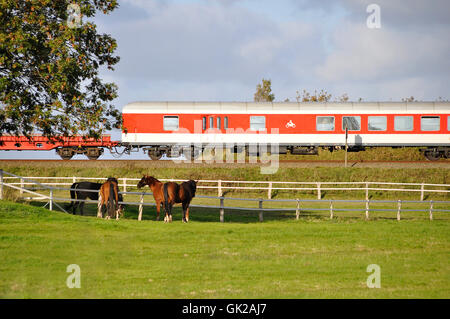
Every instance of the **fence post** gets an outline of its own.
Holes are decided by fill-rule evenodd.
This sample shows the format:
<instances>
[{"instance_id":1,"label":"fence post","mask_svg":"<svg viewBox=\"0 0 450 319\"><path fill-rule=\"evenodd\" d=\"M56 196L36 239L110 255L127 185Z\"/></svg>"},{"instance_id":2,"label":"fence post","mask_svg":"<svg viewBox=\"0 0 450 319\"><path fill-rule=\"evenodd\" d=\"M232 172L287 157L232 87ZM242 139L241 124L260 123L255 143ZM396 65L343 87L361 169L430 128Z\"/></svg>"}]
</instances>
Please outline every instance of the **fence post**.
<instances>
[{"instance_id":1,"label":"fence post","mask_svg":"<svg viewBox=\"0 0 450 319\"><path fill-rule=\"evenodd\" d=\"M222 197L223 196L222 187L222 181L220 180L218 180L218 197Z\"/></svg>"},{"instance_id":2,"label":"fence post","mask_svg":"<svg viewBox=\"0 0 450 319\"><path fill-rule=\"evenodd\" d=\"M321 198L321 187L320 189L321 184L319 183L317 183L317 186L318 198L316 198L320 200Z\"/></svg>"},{"instance_id":3,"label":"fence post","mask_svg":"<svg viewBox=\"0 0 450 319\"><path fill-rule=\"evenodd\" d=\"M144 194L141 194L140 199L139 210L138 221L141 221L142 220L143 208L144 198Z\"/></svg>"},{"instance_id":4,"label":"fence post","mask_svg":"<svg viewBox=\"0 0 450 319\"><path fill-rule=\"evenodd\" d=\"M430 204L430 209L429 211L430 221L434 220L433 219L432 210L433 212L433 202L431 199Z\"/></svg>"},{"instance_id":5,"label":"fence post","mask_svg":"<svg viewBox=\"0 0 450 319\"><path fill-rule=\"evenodd\" d=\"M98 200L98 207L97 216L98 218L102 218L102 213L101 208L102 208L101 206L102 198L100 194L99 193Z\"/></svg>"},{"instance_id":6,"label":"fence post","mask_svg":"<svg viewBox=\"0 0 450 319\"><path fill-rule=\"evenodd\" d=\"M401 200L398 200L398 207L397 216L397 220L400 221L401 203L402 205Z\"/></svg>"},{"instance_id":7,"label":"fence post","mask_svg":"<svg viewBox=\"0 0 450 319\"><path fill-rule=\"evenodd\" d=\"M368 186L369 188L369 184L367 183L366 183L365 193L365 197L366 201L367 201L369 197L368 190L369 192Z\"/></svg>"},{"instance_id":8,"label":"fence post","mask_svg":"<svg viewBox=\"0 0 450 319\"><path fill-rule=\"evenodd\" d=\"M50 189L50 195L49 210L52 211L53 209L53 189Z\"/></svg>"},{"instance_id":9,"label":"fence post","mask_svg":"<svg viewBox=\"0 0 450 319\"><path fill-rule=\"evenodd\" d=\"M0 200L3 200L3 191L4 187L3 182L4 178L3 177L3 171L4 170L0 169Z\"/></svg>"},{"instance_id":10,"label":"fence post","mask_svg":"<svg viewBox=\"0 0 450 319\"><path fill-rule=\"evenodd\" d=\"M297 220L299 219L300 211L300 201L299 199L295 199L297 200L296 217L296 221Z\"/></svg>"},{"instance_id":11,"label":"fence post","mask_svg":"<svg viewBox=\"0 0 450 319\"><path fill-rule=\"evenodd\" d=\"M76 178L77 177L73 176L73 183L76 183Z\"/></svg>"},{"instance_id":12,"label":"fence post","mask_svg":"<svg viewBox=\"0 0 450 319\"><path fill-rule=\"evenodd\" d=\"M366 200L366 212L365 210L366 220L370 219L369 218L369 204L370 206L369 200Z\"/></svg>"},{"instance_id":13,"label":"fence post","mask_svg":"<svg viewBox=\"0 0 450 319\"><path fill-rule=\"evenodd\" d=\"M424 183L422 183L421 186L421 196L420 200L423 201L424 199Z\"/></svg>"},{"instance_id":14,"label":"fence post","mask_svg":"<svg viewBox=\"0 0 450 319\"><path fill-rule=\"evenodd\" d=\"M126 191L127 193L127 178L123 178L124 182L123 188L125 193Z\"/></svg>"},{"instance_id":15,"label":"fence post","mask_svg":"<svg viewBox=\"0 0 450 319\"><path fill-rule=\"evenodd\" d=\"M24 181L24 179L22 178L20 178L20 184L21 188L20 191L20 195L23 195Z\"/></svg>"},{"instance_id":16,"label":"fence post","mask_svg":"<svg viewBox=\"0 0 450 319\"><path fill-rule=\"evenodd\" d=\"M272 182L269 182L268 191L268 199L272 199Z\"/></svg>"},{"instance_id":17,"label":"fence post","mask_svg":"<svg viewBox=\"0 0 450 319\"><path fill-rule=\"evenodd\" d=\"M222 196L220 199L220 222L223 223L224 221L224 199Z\"/></svg>"},{"instance_id":18,"label":"fence post","mask_svg":"<svg viewBox=\"0 0 450 319\"><path fill-rule=\"evenodd\" d=\"M262 212L263 204L263 200L261 199L259 199L259 209L260 207L259 216L259 221L262 222L263 222L263 210Z\"/></svg>"},{"instance_id":19,"label":"fence post","mask_svg":"<svg viewBox=\"0 0 450 319\"><path fill-rule=\"evenodd\" d=\"M334 201L330 200L330 219L333 219L333 202Z\"/></svg>"}]
</instances>

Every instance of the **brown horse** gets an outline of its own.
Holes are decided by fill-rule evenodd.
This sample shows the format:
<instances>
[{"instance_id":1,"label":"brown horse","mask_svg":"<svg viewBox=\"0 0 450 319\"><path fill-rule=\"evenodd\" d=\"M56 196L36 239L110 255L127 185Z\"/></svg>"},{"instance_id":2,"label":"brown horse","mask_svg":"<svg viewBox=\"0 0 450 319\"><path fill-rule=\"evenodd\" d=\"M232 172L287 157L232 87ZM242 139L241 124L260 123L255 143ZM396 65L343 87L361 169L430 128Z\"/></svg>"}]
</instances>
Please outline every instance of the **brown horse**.
<instances>
[{"instance_id":1,"label":"brown horse","mask_svg":"<svg viewBox=\"0 0 450 319\"><path fill-rule=\"evenodd\" d=\"M151 176L144 175L136 187L140 188L146 185L148 185L151 189L156 202L157 212L157 220L159 220L161 202L163 204L165 215L164 222L172 222L172 215L171 213L173 204L178 203L182 203L183 211L183 222L188 222L189 218L189 206L192 199L195 195L196 189L196 182L192 180L184 182L180 185L173 182L163 183Z\"/></svg>"},{"instance_id":2,"label":"brown horse","mask_svg":"<svg viewBox=\"0 0 450 319\"><path fill-rule=\"evenodd\" d=\"M164 203L163 185L165 185L157 179L152 176L144 175L137 185L139 189L147 185L149 186L153 194L156 203L157 215L157 216L156 220L159 221L161 203Z\"/></svg>"},{"instance_id":3,"label":"brown horse","mask_svg":"<svg viewBox=\"0 0 450 319\"><path fill-rule=\"evenodd\" d=\"M119 219L119 215L123 217L123 208L119 201L123 201L121 194L119 194L118 183L117 178L110 177L106 182L102 184L99 191L100 199L99 208L97 217L102 217L102 209L104 205L106 206L107 216L104 218L109 219L115 216L117 221Z\"/></svg>"},{"instance_id":4,"label":"brown horse","mask_svg":"<svg viewBox=\"0 0 450 319\"><path fill-rule=\"evenodd\" d=\"M164 184L164 199L165 215L164 222L172 222L172 208L173 204L178 203L182 203L183 215L182 219L183 223L187 223L189 220L189 206L192 199L195 195L197 182L193 180L188 180L190 181L184 182L180 185L173 183L172 184L168 183ZM171 184L177 185L175 186Z\"/></svg>"}]
</instances>

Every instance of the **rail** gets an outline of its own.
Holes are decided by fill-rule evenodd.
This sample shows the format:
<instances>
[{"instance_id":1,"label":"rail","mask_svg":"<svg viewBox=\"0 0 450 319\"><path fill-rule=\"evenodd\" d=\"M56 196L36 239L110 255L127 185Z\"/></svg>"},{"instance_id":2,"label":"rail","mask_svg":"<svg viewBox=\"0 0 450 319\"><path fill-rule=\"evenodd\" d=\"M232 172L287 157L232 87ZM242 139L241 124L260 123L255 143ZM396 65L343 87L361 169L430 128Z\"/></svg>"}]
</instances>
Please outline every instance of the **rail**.
<instances>
[{"instance_id":1,"label":"rail","mask_svg":"<svg viewBox=\"0 0 450 319\"><path fill-rule=\"evenodd\" d=\"M420 193L420 200L423 201L426 193L450 193L450 184L411 183L377 182L373 181L353 182L321 182L265 181L242 181L220 180L199 180L197 188L202 189L216 189L218 198L223 196L226 190L263 190L267 192L267 198L272 199L273 191L297 191L301 192L308 191L315 191L317 194L317 199L322 199L322 193L325 191L365 191L365 200L368 200L370 191L403 192L413 192ZM26 179L31 180L55 180L59 181L70 180L70 182L44 182L40 185L65 186L69 186L78 181L104 181L105 177L41 177L19 177L11 176L4 179L18 179L20 180L9 184L14 185L19 185L23 187L32 183L26 183ZM131 188L135 188L140 178L118 177L119 185L125 193ZM181 179L159 179L164 182L170 181L179 182L186 181ZM328 187L338 185L351 185L355 187ZM288 187L285 185L300 185L308 187ZM239 185L260 185L262 186L241 186ZM438 187L442 189L432 189L429 187ZM391 189L387 186L395 186ZM399 188L401 187L412 187L410 188Z\"/></svg>"},{"instance_id":2,"label":"rail","mask_svg":"<svg viewBox=\"0 0 450 319\"><path fill-rule=\"evenodd\" d=\"M429 205L427 209L408 209L402 208L402 205L416 203L427 203L422 200L418 201L410 200L364 200L304 199L286 199L238 198L219 196L201 196L195 198L214 199L219 201L220 205L200 205L194 204L190 207L215 209L219 209L219 221L224 223L225 210L257 211L259 221L263 222L263 212L276 211L295 211L298 220L302 211L329 211L332 220L335 212L342 211L364 212L368 221L370 212L382 211L387 212L396 212L397 220L401 220L401 212L428 212L430 220L433 220L433 212L450 212L450 209L437 209L432 206L436 204L444 204L450 206L450 201L428 201ZM66 212L56 201L71 201L93 203L99 203L99 200L84 200L58 197L54 196L54 191L68 191L73 190L91 192L99 192L95 190L86 190L56 187L52 187L35 181L27 177L23 177L0 170L0 200L4 198L4 186L38 196L33 200L49 200L49 209L53 211L53 203L63 211ZM130 202L124 201L119 203L126 205L133 205L138 206L138 220L142 220L143 206L156 206L155 202L145 201L145 197L153 194L150 192L134 192L124 191L120 194L129 195L140 195L140 202ZM16 186L11 183L4 182L9 177L19 178L28 184L39 186L51 193L48 195L42 194L23 187ZM251 207L225 206L225 200L230 201L237 201L258 202L258 208ZM293 207L265 208L263 207L264 202L294 203ZM337 203L358 203L365 204L364 208L337 208L333 205ZM396 204L396 208L382 209L369 207L372 205L381 203ZM330 205L326 208L308 207L302 206L306 203L326 203Z\"/></svg>"}]
</instances>

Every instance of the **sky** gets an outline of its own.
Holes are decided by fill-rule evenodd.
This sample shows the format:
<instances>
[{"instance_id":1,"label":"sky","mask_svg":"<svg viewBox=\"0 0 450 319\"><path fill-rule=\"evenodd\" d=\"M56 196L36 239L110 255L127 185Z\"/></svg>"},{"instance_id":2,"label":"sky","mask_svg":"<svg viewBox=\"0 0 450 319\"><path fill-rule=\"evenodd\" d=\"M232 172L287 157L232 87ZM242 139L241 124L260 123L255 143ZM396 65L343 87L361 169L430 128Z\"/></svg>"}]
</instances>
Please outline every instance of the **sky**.
<instances>
[{"instance_id":1,"label":"sky","mask_svg":"<svg viewBox=\"0 0 450 319\"><path fill-rule=\"evenodd\" d=\"M397 101L412 96L419 100L450 99L450 1L446 0L277 0L119 0L120 7L108 15L99 14L94 20L99 32L111 34L118 42L117 54L122 58L114 71L103 70L101 74L105 81L117 83L120 95L114 102L119 110L130 101L252 101L257 85L263 78L271 80L276 101L295 100L297 91L327 90L335 98L347 93L351 101ZM31 152L1 152L0 158L56 158L52 152ZM373 20L376 12L367 8L374 3L379 7L379 19ZM120 140L120 132L113 132L113 137ZM377 21L379 28L368 28ZM108 153L101 158L112 158Z\"/></svg>"}]
</instances>

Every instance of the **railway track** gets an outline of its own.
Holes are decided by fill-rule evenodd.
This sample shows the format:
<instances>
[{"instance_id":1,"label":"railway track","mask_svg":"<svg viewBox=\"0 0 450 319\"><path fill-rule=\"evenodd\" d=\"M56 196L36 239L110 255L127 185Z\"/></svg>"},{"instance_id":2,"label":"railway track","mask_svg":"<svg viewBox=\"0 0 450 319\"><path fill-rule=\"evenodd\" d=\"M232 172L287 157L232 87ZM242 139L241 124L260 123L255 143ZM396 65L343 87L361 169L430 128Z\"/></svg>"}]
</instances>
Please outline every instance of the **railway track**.
<instances>
[{"instance_id":1,"label":"railway track","mask_svg":"<svg viewBox=\"0 0 450 319\"><path fill-rule=\"evenodd\" d=\"M100 162L112 162L117 163L121 162L126 163L169 163L173 161L169 160L158 161L146 160L128 160L106 159L99 159L95 161L91 161L87 159L74 159L67 161L59 159L0 159L0 163L9 163L20 162L24 163L28 162L33 163L33 162L40 163L46 162L51 163L60 163L83 162L97 163ZM417 161L398 161L362 160L349 160L348 163L350 165L356 163L370 163L403 164L436 164L438 163L443 164L450 164L450 160L428 161L429 160ZM309 164L332 163L340 163L344 164L344 160L279 160L278 163L300 163ZM236 163L238 162L230 163L213 163L214 164L261 164L260 160L256 163L250 163L247 161L244 163ZM193 162L190 164L208 164L204 162L198 163Z\"/></svg>"}]
</instances>

